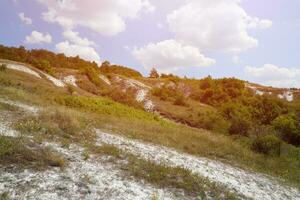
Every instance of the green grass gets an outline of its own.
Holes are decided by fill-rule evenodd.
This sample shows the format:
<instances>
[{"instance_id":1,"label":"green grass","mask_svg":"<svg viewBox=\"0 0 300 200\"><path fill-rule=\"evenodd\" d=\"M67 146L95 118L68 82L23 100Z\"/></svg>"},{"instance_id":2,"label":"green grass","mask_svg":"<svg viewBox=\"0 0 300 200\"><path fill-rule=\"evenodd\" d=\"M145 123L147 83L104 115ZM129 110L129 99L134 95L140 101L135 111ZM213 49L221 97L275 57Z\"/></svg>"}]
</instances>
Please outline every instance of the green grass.
<instances>
[{"instance_id":1,"label":"green grass","mask_svg":"<svg viewBox=\"0 0 300 200\"><path fill-rule=\"evenodd\" d=\"M98 97L90 97L74 96L68 95L68 91L53 87L42 81L32 83L32 79L17 73L4 74L0 72L0 98L1 96L38 105L42 107L50 107L50 111L46 111L51 114L56 106L59 111L62 107L72 114L68 116L80 124L88 124L92 127L100 128L109 132L121 134L131 138L140 139L149 142L174 148L180 151L198 156L202 156L220 160L224 162L239 166L243 168L265 173L282 178L289 183L293 184L300 188L300 158L285 156L291 152L287 147L287 153L279 157L273 157L255 153L246 145L225 135L215 133L201 129L192 128L160 119L157 115L146 112L114 102L106 98ZM40 123L49 123L49 126L43 126L47 129L54 127L58 127L61 120L57 120L53 117L39 118ZM71 138L82 138L75 136L70 131L67 135L71 135ZM79 128L86 127L80 125ZM292 151L297 152L297 150ZM297 155L297 153L292 154Z\"/></svg>"},{"instance_id":2,"label":"green grass","mask_svg":"<svg viewBox=\"0 0 300 200\"><path fill-rule=\"evenodd\" d=\"M193 100L187 100L185 106L174 105L172 102L167 101L163 101L156 97L153 97L156 108L163 116L174 121L193 127L197 128L201 128L224 134L228 133L229 123L228 121L224 120L220 113L214 108L210 106L202 104Z\"/></svg>"},{"instance_id":3,"label":"green grass","mask_svg":"<svg viewBox=\"0 0 300 200\"><path fill-rule=\"evenodd\" d=\"M47 148L42 148L34 144L20 138L12 138L0 136L0 164L3 166L13 164L17 164L18 167L25 168L45 169L49 166L60 167L64 167L66 163L61 157L57 155Z\"/></svg>"},{"instance_id":4,"label":"green grass","mask_svg":"<svg viewBox=\"0 0 300 200\"><path fill-rule=\"evenodd\" d=\"M166 188L174 188L183 190L185 194L190 196L197 197L201 199L205 199L208 193L211 198L217 199L239 199L239 195L231 192L230 193L228 189L221 185L214 183L203 177L193 174L187 170L179 167L170 167L166 165L161 165L148 161L139 158L131 154L122 152L121 150L116 147L112 145L102 145L104 146L96 147L94 146L90 148L91 152L95 154L103 154L112 156L117 159L122 160L126 160L126 162L121 162L121 169L139 180L144 180L159 187Z\"/></svg>"}]
</instances>

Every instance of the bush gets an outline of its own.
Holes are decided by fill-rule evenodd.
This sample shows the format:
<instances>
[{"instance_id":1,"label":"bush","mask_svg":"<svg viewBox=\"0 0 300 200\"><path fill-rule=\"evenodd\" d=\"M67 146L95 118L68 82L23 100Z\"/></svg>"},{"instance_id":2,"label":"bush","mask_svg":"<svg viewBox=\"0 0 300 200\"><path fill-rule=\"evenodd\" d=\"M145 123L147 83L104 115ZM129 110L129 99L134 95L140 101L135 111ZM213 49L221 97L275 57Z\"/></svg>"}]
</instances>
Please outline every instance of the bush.
<instances>
[{"instance_id":1,"label":"bush","mask_svg":"<svg viewBox=\"0 0 300 200\"><path fill-rule=\"evenodd\" d=\"M186 100L183 94L177 94L174 101L174 105L185 106L186 104Z\"/></svg>"},{"instance_id":2,"label":"bush","mask_svg":"<svg viewBox=\"0 0 300 200\"><path fill-rule=\"evenodd\" d=\"M261 153L269 155L280 155L281 141L274 135L266 135L264 136L258 137L253 141L252 148L255 151L259 153Z\"/></svg>"},{"instance_id":3,"label":"bush","mask_svg":"<svg viewBox=\"0 0 300 200\"><path fill-rule=\"evenodd\" d=\"M149 76L151 78L159 78L159 75L156 69L154 68L152 68L152 69Z\"/></svg>"},{"instance_id":4,"label":"bush","mask_svg":"<svg viewBox=\"0 0 300 200\"><path fill-rule=\"evenodd\" d=\"M83 70L83 74L85 74L92 83L99 87L100 85L101 87L102 82L100 78L99 79L99 74L100 74L98 70L95 68L91 67L87 67Z\"/></svg>"},{"instance_id":5,"label":"bush","mask_svg":"<svg viewBox=\"0 0 300 200\"><path fill-rule=\"evenodd\" d=\"M276 131L274 129L271 125L266 125L252 124L249 131L248 132L249 137L256 138L254 137L259 137L267 135L276 135Z\"/></svg>"},{"instance_id":6,"label":"bush","mask_svg":"<svg viewBox=\"0 0 300 200\"><path fill-rule=\"evenodd\" d=\"M229 125L228 121L225 120L218 112L212 111L206 111L203 113L198 113L197 122L197 127L209 130L215 131L221 133L227 133Z\"/></svg>"},{"instance_id":7,"label":"bush","mask_svg":"<svg viewBox=\"0 0 300 200\"><path fill-rule=\"evenodd\" d=\"M137 108L143 108L142 103L137 102L135 96L135 92L130 90L128 90L125 92L124 92L120 89L117 87L110 87L112 88L107 88L101 91L101 95L102 95L111 99L115 101L132 107Z\"/></svg>"},{"instance_id":8,"label":"bush","mask_svg":"<svg viewBox=\"0 0 300 200\"><path fill-rule=\"evenodd\" d=\"M75 86L73 86L69 84L67 84L67 90L70 95L73 95L76 91L74 87Z\"/></svg>"},{"instance_id":9,"label":"bush","mask_svg":"<svg viewBox=\"0 0 300 200\"><path fill-rule=\"evenodd\" d=\"M106 73L104 74L110 73L117 74L129 77L142 77L142 75L141 73L137 71L124 66L116 65L110 65L110 63L106 61L106 62L103 63L99 69L101 73Z\"/></svg>"},{"instance_id":10,"label":"bush","mask_svg":"<svg viewBox=\"0 0 300 200\"><path fill-rule=\"evenodd\" d=\"M232 120L232 123L229 129L229 133L232 135L237 135L246 136L248 135L248 131L250 128L250 124L246 119L240 118L236 118Z\"/></svg>"},{"instance_id":11,"label":"bush","mask_svg":"<svg viewBox=\"0 0 300 200\"><path fill-rule=\"evenodd\" d=\"M153 88L151 91L151 93L155 96L159 97L161 100L166 101L170 101L174 100L174 97L179 97L180 99L180 94L178 94L178 92L174 89L170 88L166 86L163 86L159 88L157 87Z\"/></svg>"},{"instance_id":12,"label":"bush","mask_svg":"<svg viewBox=\"0 0 300 200\"><path fill-rule=\"evenodd\" d=\"M272 123L272 124L277 132L278 131L279 134L282 139L283 140L287 142L296 146L299 146L300 144L300 130L299 123L296 117L297 116L289 114L291 115L280 116L275 119Z\"/></svg>"},{"instance_id":13,"label":"bush","mask_svg":"<svg viewBox=\"0 0 300 200\"><path fill-rule=\"evenodd\" d=\"M7 65L5 64L1 64L0 67L0 71L6 71L7 69Z\"/></svg>"},{"instance_id":14,"label":"bush","mask_svg":"<svg viewBox=\"0 0 300 200\"><path fill-rule=\"evenodd\" d=\"M37 67L39 69L46 72L51 75L54 75L54 70L51 66L50 62L47 60L42 60L38 62Z\"/></svg>"}]
</instances>

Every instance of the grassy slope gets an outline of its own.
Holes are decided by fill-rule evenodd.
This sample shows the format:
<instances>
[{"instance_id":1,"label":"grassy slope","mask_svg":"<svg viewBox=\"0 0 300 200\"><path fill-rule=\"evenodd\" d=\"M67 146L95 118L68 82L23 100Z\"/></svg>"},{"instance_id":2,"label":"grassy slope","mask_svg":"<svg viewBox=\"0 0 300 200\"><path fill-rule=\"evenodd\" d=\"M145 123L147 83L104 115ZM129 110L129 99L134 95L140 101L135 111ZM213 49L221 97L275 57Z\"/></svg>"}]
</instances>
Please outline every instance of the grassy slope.
<instances>
[{"instance_id":1,"label":"grassy slope","mask_svg":"<svg viewBox=\"0 0 300 200\"><path fill-rule=\"evenodd\" d=\"M85 119L84 122L89 123L96 127L104 129L111 132L125 135L129 137L138 139L175 148L181 151L200 156L219 159L232 164L277 176L282 178L300 187L300 173L299 162L294 160L285 160L281 158L277 158L267 157L254 153L229 137L204 130L187 127L183 125L175 124L161 119L156 115L152 114L123 105L101 97L88 97L72 96L68 95L66 91L53 86L46 81L35 79L31 76L9 70L6 72L0 72L0 97L7 97L12 99L24 101L44 107L57 107L64 106L72 112L78 112Z\"/></svg>"}]
</instances>

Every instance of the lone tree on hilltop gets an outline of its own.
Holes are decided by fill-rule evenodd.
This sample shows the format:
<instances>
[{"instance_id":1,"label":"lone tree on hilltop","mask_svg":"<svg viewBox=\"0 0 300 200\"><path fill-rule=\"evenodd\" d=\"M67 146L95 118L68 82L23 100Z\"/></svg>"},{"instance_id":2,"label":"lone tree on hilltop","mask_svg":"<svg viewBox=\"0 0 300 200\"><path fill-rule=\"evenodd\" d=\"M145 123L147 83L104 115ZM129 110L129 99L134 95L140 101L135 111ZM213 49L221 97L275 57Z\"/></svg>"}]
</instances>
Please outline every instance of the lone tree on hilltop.
<instances>
[{"instance_id":1,"label":"lone tree on hilltop","mask_svg":"<svg viewBox=\"0 0 300 200\"><path fill-rule=\"evenodd\" d=\"M149 76L151 78L159 78L159 75L156 69L154 68L152 68L152 69Z\"/></svg>"}]
</instances>

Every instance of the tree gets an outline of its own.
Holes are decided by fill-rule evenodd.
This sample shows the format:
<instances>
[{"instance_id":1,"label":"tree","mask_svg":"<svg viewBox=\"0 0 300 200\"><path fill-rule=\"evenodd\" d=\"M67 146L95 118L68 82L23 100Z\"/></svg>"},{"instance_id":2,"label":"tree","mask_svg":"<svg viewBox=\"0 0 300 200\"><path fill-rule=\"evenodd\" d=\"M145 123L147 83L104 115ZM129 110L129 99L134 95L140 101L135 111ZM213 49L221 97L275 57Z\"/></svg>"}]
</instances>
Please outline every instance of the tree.
<instances>
[{"instance_id":1,"label":"tree","mask_svg":"<svg viewBox=\"0 0 300 200\"><path fill-rule=\"evenodd\" d=\"M154 68L152 68L152 69L149 76L151 78L159 78L159 75L156 69Z\"/></svg>"},{"instance_id":2,"label":"tree","mask_svg":"<svg viewBox=\"0 0 300 200\"><path fill-rule=\"evenodd\" d=\"M261 136L256 138L253 142L252 147L253 150L259 153L260 153L277 156L280 155L281 143L281 141L274 135L264 135L266 136Z\"/></svg>"},{"instance_id":3,"label":"tree","mask_svg":"<svg viewBox=\"0 0 300 200\"><path fill-rule=\"evenodd\" d=\"M111 65L109 61L104 61L101 66L105 67L109 67Z\"/></svg>"},{"instance_id":4,"label":"tree","mask_svg":"<svg viewBox=\"0 0 300 200\"><path fill-rule=\"evenodd\" d=\"M295 115L291 114L287 115L282 115L276 118L272 123L272 124L277 132L278 131L281 138L285 141L296 146L299 146L300 144L300 133L299 122L296 117Z\"/></svg>"},{"instance_id":5,"label":"tree","mask_svg":"<svg viewBox=\"0 0 300 200\"><path fill-rule=\"evenodd\" d=\"M250 124L247 119L239 118L241 117L237 117L233 119L232 118L232 123L230 127L229 128L229 133L232 135L237 135L246 136L248 135L248 131L250 128Z\"/></svg>"}]
</instances>

